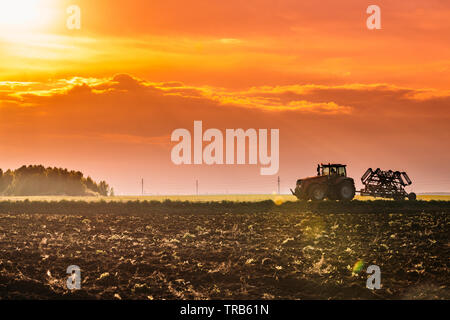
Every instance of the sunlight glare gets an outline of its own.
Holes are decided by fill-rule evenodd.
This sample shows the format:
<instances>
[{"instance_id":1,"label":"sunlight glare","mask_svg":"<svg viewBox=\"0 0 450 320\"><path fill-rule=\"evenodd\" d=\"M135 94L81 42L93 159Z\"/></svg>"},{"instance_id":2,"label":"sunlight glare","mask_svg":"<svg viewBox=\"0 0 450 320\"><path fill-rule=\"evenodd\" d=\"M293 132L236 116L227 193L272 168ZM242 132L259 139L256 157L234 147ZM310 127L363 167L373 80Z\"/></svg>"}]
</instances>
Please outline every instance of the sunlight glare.
<instances>
[{"instance_id":1,"label":"sunlight glare","mask_svg":"<svg viewBox=\"0 0 450 320\"><path fill-rule=\"evenodd\" d=\"M2 0L0 3L0 27L2 31L34 31L50 23L52 16L52 12L50 4L51 0Z\"/></svg>"}]
</instances>

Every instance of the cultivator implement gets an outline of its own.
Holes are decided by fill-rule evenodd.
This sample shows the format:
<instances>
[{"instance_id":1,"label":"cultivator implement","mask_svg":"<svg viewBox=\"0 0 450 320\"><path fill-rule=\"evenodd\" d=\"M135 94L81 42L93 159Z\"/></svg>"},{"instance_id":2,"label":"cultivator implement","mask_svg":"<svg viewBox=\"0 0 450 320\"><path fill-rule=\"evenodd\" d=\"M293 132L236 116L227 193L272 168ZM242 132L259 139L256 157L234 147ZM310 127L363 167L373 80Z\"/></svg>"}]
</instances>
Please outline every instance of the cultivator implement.
<instances>
[{"instance_id":1,"label":"cultivator implement","mask_svg":"<svg viewBox=\"0 0 450 320\"><path fill-rule=\"evenodd\" d=\"M416 200L416 193L407 193L404 188L412 184L410 179L406 172L394 171L391 170L387 171L383 171L378 168L374 171L370 167L361 178L361 182L365 187L360 191L360 195L387 198L392 198L395 200L404 200L406 197L410 200Z\"/></svg>"}]
</instances>

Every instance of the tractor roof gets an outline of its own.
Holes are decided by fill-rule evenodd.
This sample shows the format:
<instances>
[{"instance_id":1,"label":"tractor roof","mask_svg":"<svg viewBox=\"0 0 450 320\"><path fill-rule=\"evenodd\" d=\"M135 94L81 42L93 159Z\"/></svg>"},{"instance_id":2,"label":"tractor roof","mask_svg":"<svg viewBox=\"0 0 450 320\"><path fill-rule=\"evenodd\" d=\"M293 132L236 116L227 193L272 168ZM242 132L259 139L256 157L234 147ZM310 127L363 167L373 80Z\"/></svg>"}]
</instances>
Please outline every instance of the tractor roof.
<instances>
[{"instance_id":1,"label":"tractor roof","mask_svg":"<svg viewBox=\"0 0 450 320\"><path fill-rule=\"evenodd\" d=\"M333 164L327 163L329 164L321 164L322 167L346 167L346 165L342 164Z\"/></svg>"}]
</instances>

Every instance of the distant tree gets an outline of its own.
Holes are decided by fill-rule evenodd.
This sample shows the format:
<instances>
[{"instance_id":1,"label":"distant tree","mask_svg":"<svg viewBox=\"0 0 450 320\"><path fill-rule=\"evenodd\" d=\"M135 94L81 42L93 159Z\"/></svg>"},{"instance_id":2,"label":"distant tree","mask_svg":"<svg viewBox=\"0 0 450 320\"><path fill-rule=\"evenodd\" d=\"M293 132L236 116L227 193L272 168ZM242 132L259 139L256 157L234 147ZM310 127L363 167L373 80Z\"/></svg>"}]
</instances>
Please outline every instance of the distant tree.
<instances>
[{"instance_id":1,"label":"distant tree","mask_svg":"<svg viewBox=\"0 0 450 320\"><path fill-rule=\"evenodd\" d=\"M109 185L104 180L97 184L90 177L84 178L83 173L79 171L70 171L65 168L46 168L41 165L31 165L29 166L23 166L13 171L9 170L5 172L0 169L0 195L20 196L41 195L68 195L73 196L96 195L102 195L107 196L110 191Z\"/></svg>"},{"instance_id":2,"label":"distant tree","mask_svg":"<svg viewBox=\"0 0 450 320\"><path fill-rule=\"evenodd\" d=\"M98 186L99 191L98 191L100 195L104 196L108 196L110 186L109 188L109 186L105 181L101 181Z\"/></svg>"},{"instance_id":3,"label":"distant tree","mask_svg":"<svg viewBox=\"0 0 450 320\"><path fill-rule=\"evenodd\" d=\"M0 194L4 194L12 183L14 178L14 174L9 170L8 170L5 172L2 171L2 174L0 178Z\"/></svg>"}]
</instances>

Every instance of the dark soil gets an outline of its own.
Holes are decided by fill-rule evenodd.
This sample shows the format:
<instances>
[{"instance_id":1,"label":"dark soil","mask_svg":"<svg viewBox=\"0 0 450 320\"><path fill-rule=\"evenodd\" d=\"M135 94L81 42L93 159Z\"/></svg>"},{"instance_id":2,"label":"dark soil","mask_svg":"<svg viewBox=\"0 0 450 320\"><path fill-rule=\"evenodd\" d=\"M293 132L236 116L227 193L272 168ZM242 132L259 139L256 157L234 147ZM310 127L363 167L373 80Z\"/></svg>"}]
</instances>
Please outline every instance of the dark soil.
<instances>
[{"instance_id":1,"label":"dark soil","mask_svg":"<svg viewBox=\"0 0 450 320\"><path fill-rule=\"evenodd\" d=\"M264 210L247 213L228 213L211 206L209 213L203 208L197 212L188 206L183 211L166 209L144 214L127 214L107 213L91 214L82 213L0 213L0 298L7 299L256 299L450 299L448 259L449 255L449 216L447 211L430 213L420 212L367 214L363 213L321 213L280 210ZM70 291L66 289L66 268L74 264L81 268L82 290ZM381 290L366 289L366 268L373 263L381 268ZM353 267L358 260L364 261L364 266L360 272L353 273Z\"/></svg>"}]
</instances>

